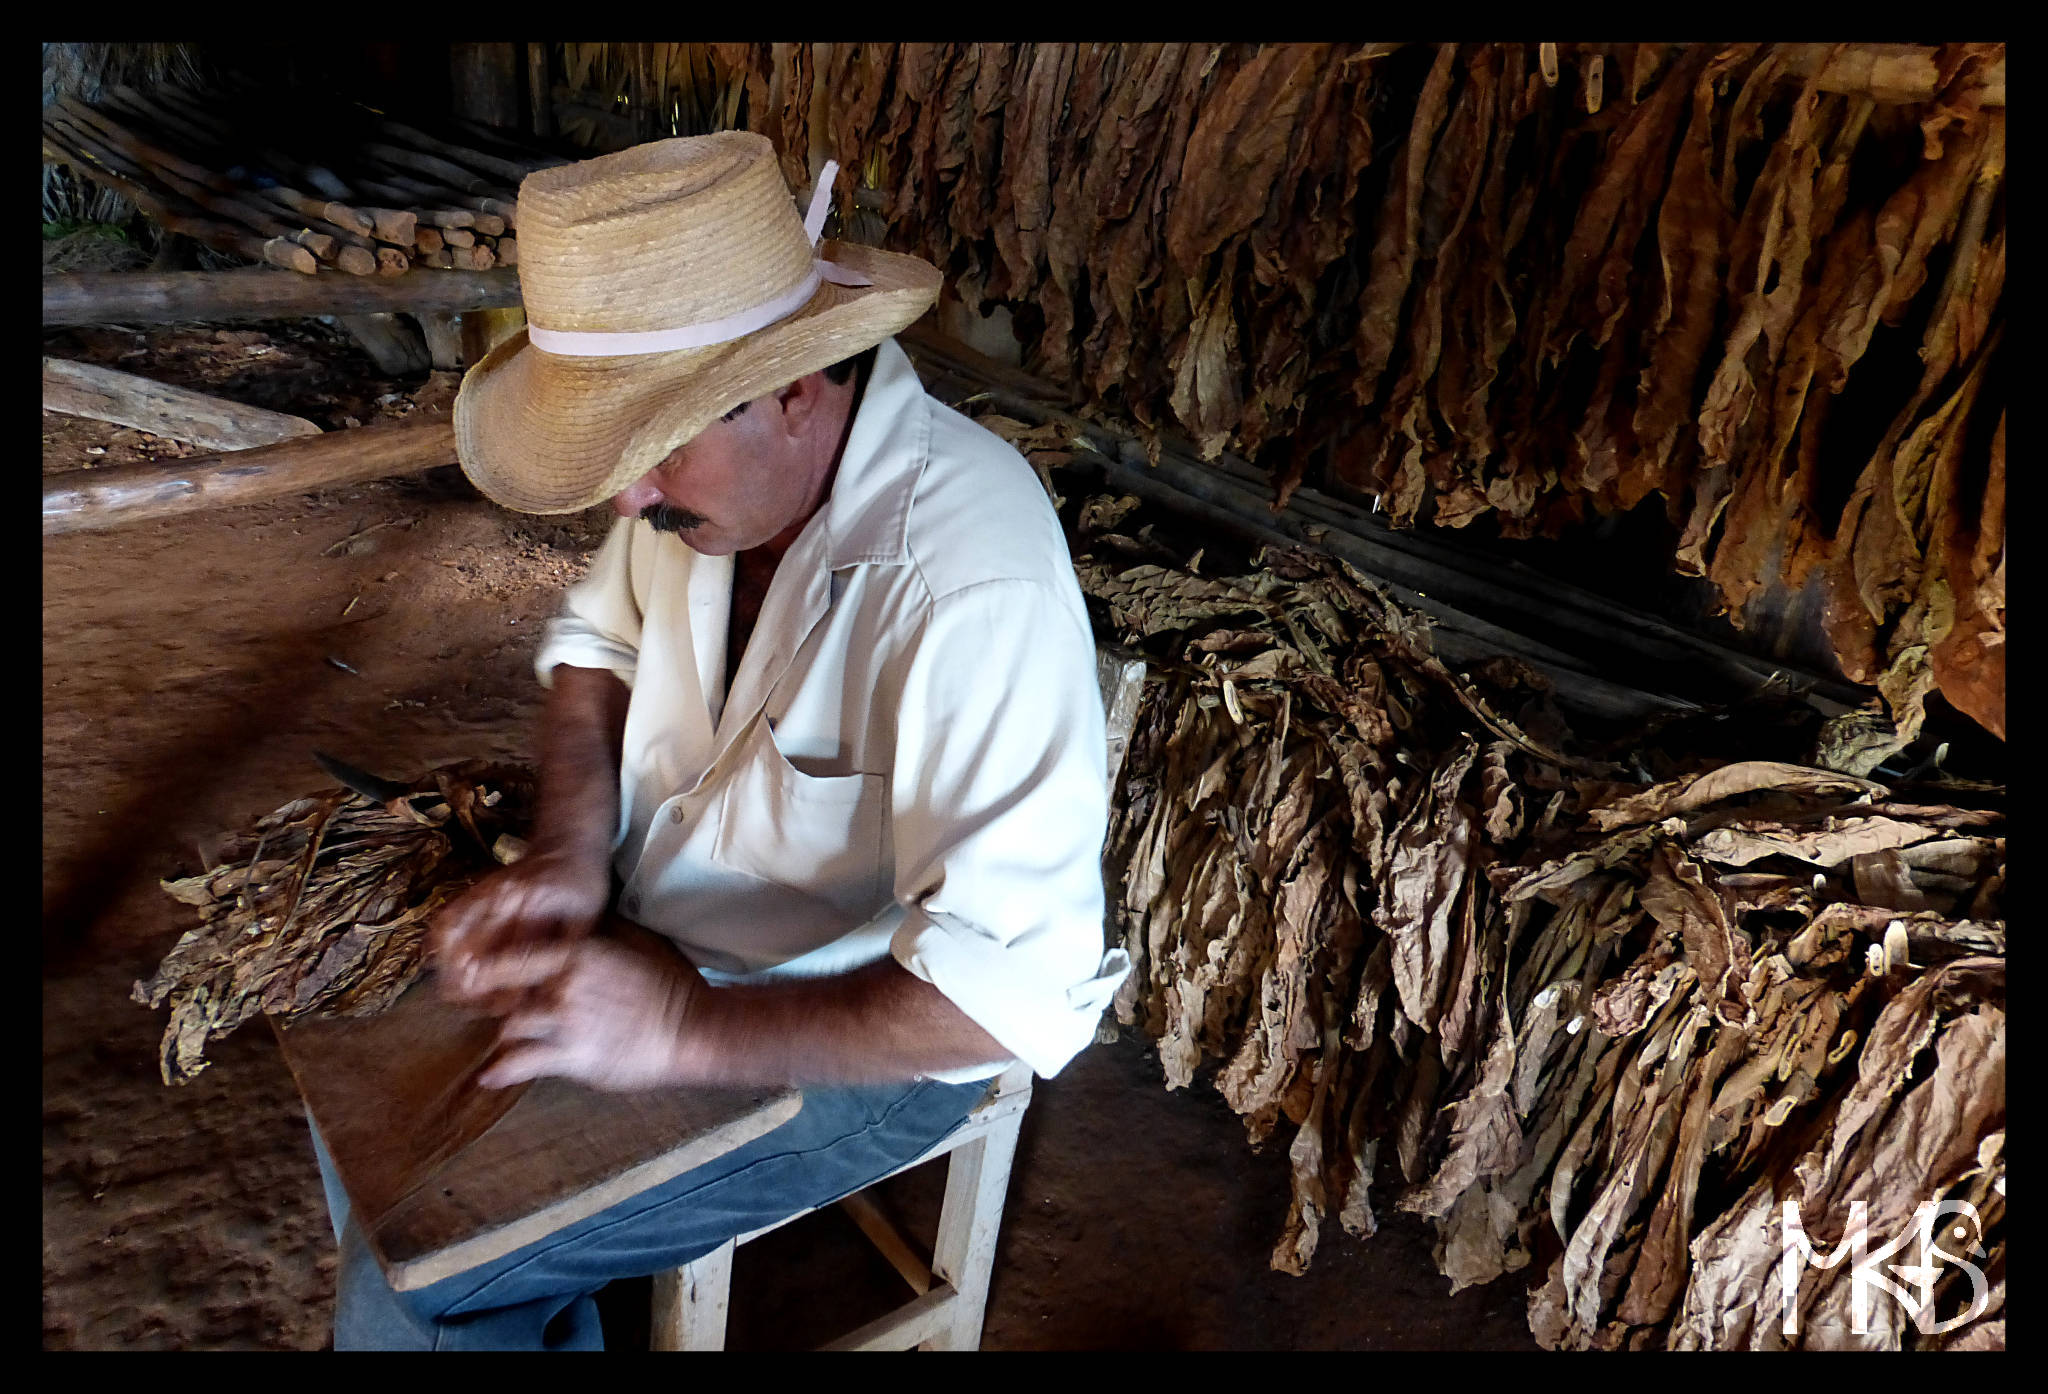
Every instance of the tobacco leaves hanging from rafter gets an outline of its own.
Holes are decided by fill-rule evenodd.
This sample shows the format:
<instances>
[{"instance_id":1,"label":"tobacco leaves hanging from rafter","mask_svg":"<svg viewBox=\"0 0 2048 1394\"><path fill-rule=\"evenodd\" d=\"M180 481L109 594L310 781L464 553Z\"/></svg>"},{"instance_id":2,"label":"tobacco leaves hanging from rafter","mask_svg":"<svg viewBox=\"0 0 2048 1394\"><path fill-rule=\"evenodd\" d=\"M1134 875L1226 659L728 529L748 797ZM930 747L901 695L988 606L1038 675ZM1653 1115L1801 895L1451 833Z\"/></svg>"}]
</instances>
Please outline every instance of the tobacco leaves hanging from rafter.
<instances>
[{"instance_id":1,"label":"tobacco leaves hanging from rafter","mask_svg":"<svg viewBox=\"0 0 2048 1394\"><path fill-rule=\"evenodd\" d=\"M841 225L933 260L970 311L1006 305L1027 343L1029 366L1098 406L1267 464L1281 500L1306 480L1371 493L1397 525L1463 526L1491 513L1506 536L1548 535L1661 495L1676 533L1673 567L1709 579L1732 620L1813 580L1824 588L1828 633L1846 675L1881 687L1901 733L1916 731L1929 689L2003 736L2003 383L1996 358L2004 260L2003 46L1713 45L1462 45L910 44L713 46L721 81L745 81L749 125L776 140L799 186L809 140L841 161Z\"/></svg>"}]
</instances>

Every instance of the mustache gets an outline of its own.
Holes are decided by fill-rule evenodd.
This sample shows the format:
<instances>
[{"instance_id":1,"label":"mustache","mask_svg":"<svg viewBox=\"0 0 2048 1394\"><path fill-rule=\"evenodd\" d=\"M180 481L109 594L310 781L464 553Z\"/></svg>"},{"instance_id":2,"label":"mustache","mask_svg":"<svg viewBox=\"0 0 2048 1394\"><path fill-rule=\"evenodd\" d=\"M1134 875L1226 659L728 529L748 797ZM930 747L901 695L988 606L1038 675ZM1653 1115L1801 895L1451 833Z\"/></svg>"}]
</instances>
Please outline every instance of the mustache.
<instances>
[{"instance_id":1,"label":"mustache","mask_svg":"<svg viewBox=\"0 0 2048 1394\"><path fill-rule=\"evenodd\" d=\"M641 511L640 518L658 531L679 536L708 522L706 518L689 510L664 503L650 505Z\"/></svg>"}]
</instances>

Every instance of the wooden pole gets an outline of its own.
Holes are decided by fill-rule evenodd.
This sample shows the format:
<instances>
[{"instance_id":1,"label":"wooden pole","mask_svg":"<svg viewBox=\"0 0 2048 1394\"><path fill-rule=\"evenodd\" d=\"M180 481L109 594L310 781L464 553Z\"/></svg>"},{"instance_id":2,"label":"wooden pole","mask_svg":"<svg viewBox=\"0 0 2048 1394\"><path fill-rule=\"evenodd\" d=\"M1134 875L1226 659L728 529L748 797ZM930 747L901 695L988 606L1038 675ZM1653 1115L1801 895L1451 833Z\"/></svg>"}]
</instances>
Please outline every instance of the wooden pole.
<instances>
[{"instance_id":1,"label":"wooden pole","mask_svg":"<svg viewBox=\"0 0 2048 1394\"><path fill-rule=\"evenodd\" d=\"M498 192L491 182L460 167L437 157L378 142L363 142L361 152L376 161L403 171L415 171L454 191L475 196L486 196Z\"/></svg>"},{"instance_id":2,"label":"wooden pole","mask_svg":"<svg viewBox=\"0 0 2048 1394\"><path fill-rule=\"evenodd\" d=\"M42 130L46 152L75 168L81 174L122 194L166 229L221 251L310 275L318 270L318 262L308 249L282 238L263 239L237 226L211 221L174 196L162 195L125 176L104 160L82 153L76 136L57 129L46 119Z\"/></svg>"},{"instance_id":3,"label":"wooden pole","mask_svg":"<svg viewBox=\"0 0 2048 1394\"><path fill-rule=\"evenodd\" d=\"M59 97L54 106L89 131L96 132L123 154L158 171L169 171L218 192L231 194L237 192L235 185L224 177L201 165L196 164L145 140L101 111L67 95Z\"/></svg>"},{"instance_id":4,"label":"wooden pole","mask_svg":"<svg viewBox=\"0 0 2048 1394\"><path fill-rule=\"evenodd\" d=\"M385 171L364 181L366 187L386 190L378 196L390 197L395 193L413 201L454 206L494 216L507 227L514 226L516 215L516 198L511 201L493 196L460 192L387 167ZM483 226L480 220L476 223L481 231Z\"/></svg>"},{"instance_id":5,"label":"wooden pole","mask_svg":"<svg viewBox=\"0 0 2048 1394\"><path fill-rule=\"evenodd\" d=\"M330 314L339 316L387 311L469 310L518 307L522 303L517 272L495 270L454 277L403 276L392 280L335 275L283 276L266 268L220 272L106 273L51 275L42 277L42 322L45 326L121 323L216 322Z\"/></svg>"},{"instance_id":6,"label":"wooden pole","mask_svg":"<svg viewBox=\"0 0 2048 1394\"><path fill-rule=\"evenodd\" d=\"M452 422L437 410L432 424L351 429L235 452L180 461L65 473L46 479L43 491L43 533L46 537L160 518L222 506L234 506L349 484L415 473L457 462Z\"/></svg>"},{"instance_id":7,"label":"wooden pole","mask_svg":"<svg viewBox=\"0 0 2048 1394\"><path fill-rule=\"evenodd\" d=\"M166 87L146 94L124 85L106 89L101 99L109 106L150 123L159 130L184 142L189 151L203 155L227 153L225 127L212 116L199 113L181 101L173 105L174 89Z\"/></svg>"},{"instance_id":8,"label":"wooden pole","mask_svg":"<svg viewBox=\"0 0 2048 1394\"><path fill-rule=\"evenodd\" d=\"M401 246L409 245L412 224L411 215L376 209L358 209L336 200L354 195L327 171L307 167L267 147L255 150L256 157L273 175L305 180L325 197L312 197L282 182L259 191L266 199L281 204L309 222L324 220L337 232L348 230L360 236L370 234ZM188 151L234 161L233 132L216 117L193 106L190 96L173 88L159 89L152 99L123 86L109 94L109 104L186 140ZM154 151L162 160L151 160L221 192L240 195L244 192L230 180L200 166ZM355 274L368 274L377 268L374 261L342 255L328 258ZM354 242L370 251L367 242Z\"/></svg>"},{"instance_id":9,"label":"wooden pole","mask_svg":"<svg viewBox=\"0 0 2048 1394\"><path fill-rule=\"evenodd\" d=\"M449 312L421 312L415 316L428 346L433 366L437 370L457 370L463 367L461 338L457 316Z\"/></svg>"},{"instance_id":10,"label":"wooden pole","mask_svg":"<svg viewBox=\"0 0 2048 1394\"><path fill-rule=\"evenodd\" d=\"M151 181L203 209L239 223L262 235L299 242L322 261L335 262L338 250L336 239L303 227L295 229L272 212L271 206L233 193L217 192L208 181L232 190L234 186L201 170L201 179L188 178L175 167L197 168L172 159L158 160L164 153L128 136L121 128L103 119L89 122L61 110L47 119L85 151L106 166L139 181Z\"/></svg>"},{"instance_id":11,"label":"wooden pole","mask_svg":"<svg viewBox=\"0 0 2048 1394\"><path fill-rule=\"evenodd\" d=\"M303 418L238 403L104 367L45 356L43 360L43 408L113 422L162 437L220 451L238 451L291 439L322 434L317 424Z\"/></svg>"},{"instance_id":12,"label":"wooden pole","mask_svg":"<svg viewBox=\"0 0 2048 1394\"><path fill-rule=\"evenodd\" d=\"M400 247L413 246L420 217L411 210L380 207L362 207L359 211L373 219L375 236L381 241Z\"/></svg>"},{"instance_id":13,"label":"wooden pole","mask_svg":"<svg viewBox=\"0 0 2048 1394\"><path fill-rule=\"evenodd\" d=\"M531 129L534 135L543 139L551 138L556 132L549 95L552 89L549 46L543 43L526 43L527 84Z\"/></svg>"},{"instance_id":14,"label":"wooden pole","mask_svg":"<svg viewBox=\"0 0 2048 1394\"><path fill-rule=\"evenodd\" d=\"M382 119L377 124L377 129L382 133L404 142L415 150L456 162L457 166L510 180L515 188L529 171L526 167L468 147L450 144L397 121Z\"/></svg>"},{"instance_id":15,"label":"wooden pole","mask_svg":"<svg viewBox=\"0 0 2048 1394\"><path fill-rule=\"evenodd\" d=\"M515 43L454 43L450 45L450 74L454 110L459 114L502 128L517 128L521 120L518 81L519 57Z\"/></svg>"},{"instance_id":16,"label":"wooden pole","mask_svg":"<svg viewBox=\"0 0 2048 1394\"><path fill-rule=\"evenodd\" d=\"M574 162L566 158L510 143L504 133L479 123L457 117L452 119L452 125L467 136L472 147L486 152L520 167L527 173L543 169L559 167Z\"/></svg>"},{"instance_id":17,"label":"wooden pole","mask_svg":"<svg viewBox=\"0 0 2048 1394\"><path fill-rule=\"evenodd\" d=\"M357 235L336 227L334 235L305 225L295 227L279 213L285 211L253 190L243 192L219 177L189 178L180 170L197 168L169 158L162 164L155 157L165 153L120 134L120 127L104 124L107 141L129 162L126 172L139 179L151 179L199 207L240 223L260 234L295 242L307 248L319 261L339 266L343 271L358 275L373 275L378 266L372 253L350 243ZM82 141L90 139L84 122L69 123L61 116L56 123ZM87 152L105 157L109 152L102 146L87 144ZM216 185L234 192L216 192Z\"/></svg>"},{"instance_id":18,"label":"wooden pole","mask_svg":"<svg viewBox=\"0 0 2048 1394\"><path fill-rule=\"evenodd\" d=\"M306 224L309 229L327 235L350 250L359 250L367 254L374 253L378 244L369 234L353 227L340 225L318 216L306 216ZM278 197L279 191L276 187L253 190L253 197L271 201L286 211L299 214L302 210ZM344 269L349 269L345 261L340 261ZM340 207L331 203L328 207Z\"/></svg>"}]
</instances>

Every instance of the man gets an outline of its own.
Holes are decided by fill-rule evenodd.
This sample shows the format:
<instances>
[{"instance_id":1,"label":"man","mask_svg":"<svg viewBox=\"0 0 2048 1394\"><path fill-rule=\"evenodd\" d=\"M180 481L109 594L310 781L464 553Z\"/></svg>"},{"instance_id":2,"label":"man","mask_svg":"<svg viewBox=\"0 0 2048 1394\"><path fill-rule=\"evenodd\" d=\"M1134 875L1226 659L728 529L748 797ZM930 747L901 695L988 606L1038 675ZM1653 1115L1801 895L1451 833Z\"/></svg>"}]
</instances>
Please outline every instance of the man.
<instances>
[{"instance_id":1,"label":"man","mask_svg":"<svg viewBox=\"0 0 2048 1394\"><path fill-rule=\"evenodd\" d=\"M530 176L520 191L521 275L530 327L470 370L455 409L461 463L487 495L523 512L569 513L610 497L621 519L543 642L536 669L550 688L533 850L455 904L434 929L442 991L502 1016L501 1049L481 1081L494 1088L549 1074L615 1090L775 1082L805 1086L801 1114L753 1144L487 1268L401 1298L384 1284L329 1179L343 1255L335 1344L553 1348L600 1344L589 1294L608 1280L676 1267L744 1231L857 1189L925 1151L973 1108L989 1078L1019 1059L1049 1077L1086 1044L1127 963L1103 950L1099 851L1105 823L1104 732L1088 623L1057 521L1027 464L1001 441L926 395L893 336L931 305L940 278L921 260L849 245L816 255L829 174L800 220L764 138L731 133L659 143Z\"/></svg>"}]
</instances>

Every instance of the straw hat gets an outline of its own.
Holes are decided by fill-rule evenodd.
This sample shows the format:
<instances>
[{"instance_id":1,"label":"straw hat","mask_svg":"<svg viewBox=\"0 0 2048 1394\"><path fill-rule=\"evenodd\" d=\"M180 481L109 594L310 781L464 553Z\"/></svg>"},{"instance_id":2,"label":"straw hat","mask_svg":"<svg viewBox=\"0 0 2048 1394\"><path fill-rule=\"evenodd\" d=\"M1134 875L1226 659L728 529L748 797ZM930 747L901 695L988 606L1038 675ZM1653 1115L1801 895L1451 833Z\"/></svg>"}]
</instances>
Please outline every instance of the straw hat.
<instances>
[{"instance_id":1,"label":"straw hat","mask_svg":"<svg viewBox=\"0 0 2048 1394\"><path fill-rule=\"evenodd\" d=\"M817 244L835 165L828 162L805 218L793 203L769 140L755 133L729 132L665 140L528 175L518 193L519 275L529 324L466 373L453 413L459 462L480 490L507 508L541 514L577 512L619 492L730 409L873 346L914 322L936 300L941 274L924 260L851 244Z\"/></svg>"}]
</instances>

